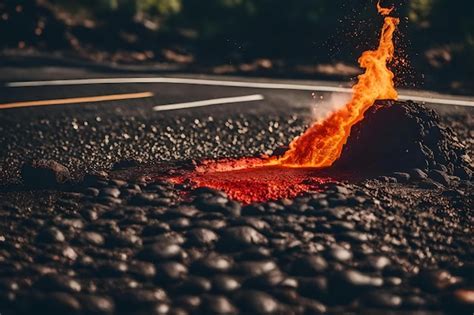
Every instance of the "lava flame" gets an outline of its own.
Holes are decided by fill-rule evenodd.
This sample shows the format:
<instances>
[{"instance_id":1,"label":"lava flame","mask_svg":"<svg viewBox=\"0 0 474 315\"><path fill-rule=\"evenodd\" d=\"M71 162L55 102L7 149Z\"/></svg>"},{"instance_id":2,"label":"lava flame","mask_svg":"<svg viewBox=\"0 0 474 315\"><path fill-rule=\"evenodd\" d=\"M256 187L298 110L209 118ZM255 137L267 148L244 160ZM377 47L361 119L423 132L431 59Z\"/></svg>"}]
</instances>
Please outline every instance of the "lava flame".
<instances>
[{"instance_id":1,"label":"lava flame","mask_svg":"<svg viewBox=\"0 0 474 315\"><path fill-rule=\"evenodd\" d=\"M385 17L378 48L372 51L365 51L358 61L361 67L366 69L364 74L358 76L358 82L353 88L352 98L346 106L334 113L322 122L315 123L304 133L290 144L290 148L282 157L270 160L270 163L290 167L327 167L332 165L339 157L350 133L351 127L362 119L366 110L373 105L376 100L385 99L397 99L398 95L393 82L394 75L387 67L387 63L393 59L394 51L393 34L399 22L399 18ZM378 2L377 7L380 14L384 16L390 14L393 8L382 8Z\"/></svg>"},{"instance_id":2,"label":"lava flame","mask_svg":"<svg viewBox=\"0 0 474 315\"><path fill-rule=\"evenodd\" d=\"M394 75L387 67L387 63L392 60L394 53L393 34L399 21L396 17L385 17L379 44L377 50L364 52L359 59L360 66L366 69L364 74L358 76L358 83L354 85L352 97L345 107L335 112L323 121L313 124L306 132L291 143L290 148L282 157L254 158L248 158L214 161L206 161L192 172L172 178L175 183L190 183L194 187L208 187L225 191L231 198L247 203L286 198L292 198L304 192L317 191L322 184L333 180L332 175L324 174L326 170L318 168L330 166L340 155L350 133L351 127L362 119L366 110L378 99L397 99L397 94L393 81ZM377 7L380 14L385 16L391 13L392 9L382 8L378 2Z\"/></svg>"}]
</instances>

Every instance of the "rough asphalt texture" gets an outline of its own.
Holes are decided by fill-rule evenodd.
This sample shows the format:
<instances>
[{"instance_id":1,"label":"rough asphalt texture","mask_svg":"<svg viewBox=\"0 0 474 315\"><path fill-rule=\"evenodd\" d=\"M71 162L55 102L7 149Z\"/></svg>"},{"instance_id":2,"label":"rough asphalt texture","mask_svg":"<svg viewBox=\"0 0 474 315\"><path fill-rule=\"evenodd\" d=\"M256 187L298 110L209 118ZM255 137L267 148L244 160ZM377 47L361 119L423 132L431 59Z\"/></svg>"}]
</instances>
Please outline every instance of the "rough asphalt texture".
<instances>
[{"instance_id":1,"label":"rough asphalt texture","mask_svg":"<svg viewBox=\"0 0 474 315\"><path fill-rule=\"evenodd\" d=\"M472 181L451 176L439 177L413 170L388 174L379 178L332 184L299 198L244 206L215 191L202 188L183 196L182 188L160 181L146 181L144 177L122 180L119 172L112 171L87 177L80 183L44 190L13 184L19 180L20 166L31 158L53 159L69 167L74 178L89 170L109 168L114 162L134 158L145 161L182 160L195 158L250 155L270 152L301 132L310 118L305 106L308 93L288 95L281 91L273 94L271 101L265 104L210 108L189 111L154 113L150 110L157 100L135 101L118 104L94 104L77 107L57 107L0 111L2 180L8 184L1 192L0 223L0 313L8 314L379 314L473 314L474 286ZM472 110L438 108L442 120L453 128L472 157ZM1 92L12 99L49 98L84 93L104 92L103 87L70 87L61 90L56 87ZM163 102L212 98L207 93L214 93L214 97L252 94L256 91L212 90L191 86L185 96L181 88L174 90L157 88ZM144 91L143 87L128 87L125 92ZM291 99L297 104L275 106ZM115 91L124 92L125 87L109 87Z\"/></svg>"}]
</instances>

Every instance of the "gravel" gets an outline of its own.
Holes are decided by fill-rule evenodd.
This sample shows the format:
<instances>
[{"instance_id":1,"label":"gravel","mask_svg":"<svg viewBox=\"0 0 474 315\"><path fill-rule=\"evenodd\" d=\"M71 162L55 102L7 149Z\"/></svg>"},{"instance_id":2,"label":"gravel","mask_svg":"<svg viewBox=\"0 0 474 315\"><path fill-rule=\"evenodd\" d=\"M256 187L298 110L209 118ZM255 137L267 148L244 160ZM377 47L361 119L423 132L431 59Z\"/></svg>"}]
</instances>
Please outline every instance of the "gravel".
<instances>
[{"instance_id":1,"label":"gravel","mask_svg":"<svg viewBox=\"0 0 474 315\"><path fill-rule=\"evenodd\" d=\"M455 175L468 181L471 177L472 171L470 166L471 160L466 151L467 147L460 141L452 129L443 125L435 112L419 104L410 101L404 102L387 101L377 103L366 112L364 119L352 127L351 134L344 148L340 159L335 163L336 167L355 170L368 170L374 172L397 171L390 176L401 182L408 181L411 177L405 172L415 169L430 171L431 178L444 185L449 185L449 175ZM418 171L416 178L424 177Z\"/></svg>"},{"instance_id":2,"label":"gravel","mask_svg":"<svg viewBox=\"0 0 474 315\"><path fill-rule=\"evenodd\" d=\"M117 170L88 172L81 183L72 183L47 190L1 190L0 217L0 307L2 314L346 314L471 314L474 309L474 271L472 229L472 181L455 173L460 164L438 163L426 167L415 163L378 172L384 177L355 176L351 180L324 185L321 189L295 198L243 205L221 192L205 188L190 191L186 185L173 185L151 175L158 170L156 166L145 166L127 162L115 165ZM288 135L298 134L304 126L300 121L285 122L278 117L279 128L291 129L287 135L274 138L273 142L251 130L248 139L260 139L258 143L238 143L252 148L251 153L262 152L288 140ZM193 140L184 146L184 140L175 143L204 157L215 139L210 137L201 148L196 148L201 128L218 129L218 122L201 121L182 133ZM159 171L193 169L192 161L159 165ZM103 169L113 158L97 163L97 156L107 153L102 149L91 154L91 164ZM461 142L466 142L466 130L452 121ZM167 128L163 125L149 136L163 145L163 140L155 137ZM228 125L238 127L244 119L235 117ZM238 155L243 152L235 146L226 155ZM448 131L440 143L452 144ZM210 155L220 156L222 152L216 149ZM165 159L171 159L173 153L168 152ZM396 132L406 132L398 126Z\"/></svg>"},{"instance_id":3,"label":"gravel","mask_svg":"<svg viewBox=\"0 0 474 315\"><path fill-rule=\"evenodd\" d=\"M328 184L320 191L296 198L243 206L240 215L230 215L236 204L220 192L201 188L187 195L183 189L157 180L146 182L114 179L114 172L95 182L76 186L70 191L34 191L42 202L30 204L31 198L21 198L22 193L10 192L0 209L1 257L0 290L2 294L2 311L6 314L27 314L32 312L54 314L335 314L347 312L374 314L397 310L408 312L416 310L429 314L451 313L460 314L473 309L472 249L474 244L468 232L472 227L468 181L458 181L448 190L444 188L420 188L417 183L406 182L382 183L376 179L349 183ZM131 189L153 195L176 195L165 205L152 202L136 203L135 195L123 193ZM113 202L103 202L104 192L109 192Z\"/></svg>"}]
</instances>

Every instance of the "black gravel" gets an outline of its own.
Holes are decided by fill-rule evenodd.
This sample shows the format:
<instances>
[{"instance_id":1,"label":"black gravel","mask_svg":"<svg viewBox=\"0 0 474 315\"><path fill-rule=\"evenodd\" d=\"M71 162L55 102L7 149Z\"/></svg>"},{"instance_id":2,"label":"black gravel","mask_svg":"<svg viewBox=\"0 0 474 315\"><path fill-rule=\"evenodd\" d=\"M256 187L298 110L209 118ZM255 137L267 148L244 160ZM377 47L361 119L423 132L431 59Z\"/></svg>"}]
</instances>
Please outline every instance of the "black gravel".
<instances>
[{"instance_id":1,"label":"black gravel","mask_svg":"<svg viewBox=\"0 0 474 315\"><path fill-rule=\"evenodd\" d=\"M389 102L376 104L367 111L363 120L353 126L349 139L343 150L341 157L334 166L346 169L383 172L398 171L392 175L399 181L409 181L410 175L405 172L412 172L412 176L425 177L423 172L427 172L429 177L447 186L450 180L449 175L454 175L468 181L472 177L471 159L467 152L467 145L463 144L452 129L440 123L439 117L434 111L414 102Z\"/></svg>"},{"instance_id":2,"label":"black gravel","mask_svg":"<svg viewBox=\"0 0 474 315\"><path fill-rule=\"evenodd\" d=\"M114 179L114 173L87 177L83 185L66 192L36 191L27 199L23 193L10 192L4 195L9 202L1 206L0 289L2 314L343 314L347 313L370 314L442 314L469 314L473 308L474 281L473 274L472 206L471 182L459 180L446 189L437 187L421 188L422 179L402 183L367 180L353 184L328 184L322 191L297 198L244 206L229 200L224 193L207 189L198 189L184 199L178 188L164 181L150 182Z\"/></svg>"}]
</instances>

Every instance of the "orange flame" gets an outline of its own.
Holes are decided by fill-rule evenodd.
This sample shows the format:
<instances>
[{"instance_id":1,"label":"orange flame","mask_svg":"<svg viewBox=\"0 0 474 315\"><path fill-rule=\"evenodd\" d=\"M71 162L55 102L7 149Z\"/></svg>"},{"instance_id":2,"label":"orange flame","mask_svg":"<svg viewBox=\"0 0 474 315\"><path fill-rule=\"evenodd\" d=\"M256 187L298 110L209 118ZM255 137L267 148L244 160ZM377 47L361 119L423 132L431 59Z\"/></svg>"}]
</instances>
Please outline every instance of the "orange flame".
<instances>
[{"instance_id":1,"label":"orange flame","mask_svg":"<svg viewBox=\"0 0 474 315\"><path fill-rule=\"evenodd\" d=\"M332 165L339 157L350 133L351 127L358 122L363 119L365 111L373 105L376 100L383 99L397 99L398 95L393 82L394 75L387 67L387 63L393 59L394 51L393 34L400 20L392 17L385 17L378 48L372 51L365 51L358 60L361 67L366 69L364 74L358 76L358 82L353 88L352 98L346 106L334 113L322 122L315 123L304 133L290 144L290 148L282 157L270 159L268 164L277 164L289 167L327 167ZM381 8L378 2L377 7L382 15L390 13L391 9Z\"/></svg>"},{"instance_id":2,"label":"orange flame","mask_svg":"<svg viewBox=\"0 0 474 315\"><path fill-rule=\"evenodd\" d=\"M394 7L389 8L385 8L380 5L381 0L379 0L377 3L377 7L378 13L384 16L387 16L393 11Z\"/></svg>"}]
</instances>

